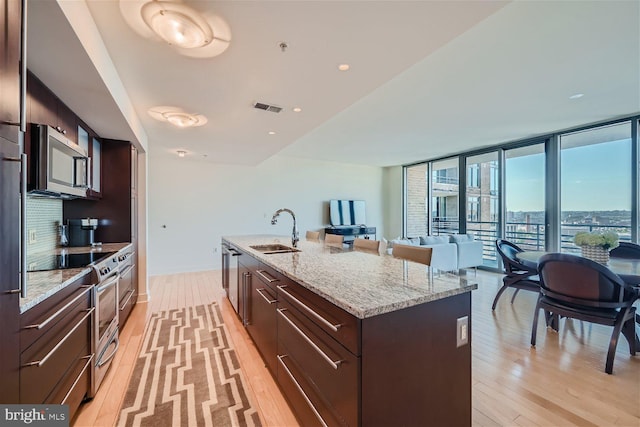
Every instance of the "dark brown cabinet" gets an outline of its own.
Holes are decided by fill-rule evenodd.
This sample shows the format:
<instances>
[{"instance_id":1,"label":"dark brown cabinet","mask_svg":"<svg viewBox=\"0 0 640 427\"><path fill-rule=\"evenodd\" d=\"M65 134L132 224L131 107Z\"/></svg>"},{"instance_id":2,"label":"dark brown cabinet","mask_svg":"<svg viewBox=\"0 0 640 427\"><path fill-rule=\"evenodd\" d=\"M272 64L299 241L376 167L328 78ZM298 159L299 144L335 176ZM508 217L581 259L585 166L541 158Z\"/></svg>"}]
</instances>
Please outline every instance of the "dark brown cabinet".
<instances>
[{"instance_id":1,"label":"dark brown cabinet","mask_svg":"<svg viewBox=\"0 0 640 427\"><path fill-rule=\"evenodd\" d=\"M0 218L0 323L0 341L2 345L0 356L0 403L18 403L19 384L19 292L20 288L19 267L19 236L20 224L19 211L20 175L20 163L16 161L20 154L18 145L0 137L0 204L2 211Z\"/></svg>"},{"instance_id":2,"label":"dark brown cabinet","mask_svg":"<svg viewBox=\"0 0 640 427\"><path fill-rule=\"evenodd\" d=\"M252 276L246 297L247 315L245 322L246 327L266 363L267 368L275 375L276 369L277 332L276 305L277 302L275 284L280 281L275 272L262 264L258 264L252 272Z\"/></svg>"},{"instance_id":3,"label":"dark brown cabinet","mask_svg":"<svg viewBox=\"0 0 640 427\"><path fill-rule=\"evenodd\" d=\"M78 129L79 119L73 111L68 107L32 73L28 71L27 78L27 123L45 124L57 129L74 143L78 143Z\"/></svg>"},{"instance_id":4,"label":"dark brown cabinet","mask_svg":"<svg viewBox=\"0 0 640 427\"><path fill-rule=\"evenodd\" d=\"M69 405L70 417L74 415L82 400L90 390L91 365L94 361L94 354L92 350L92 329L94 325L94 287L90 282L90 274L85 274L59 292L28 310L20 316L20 403L43 404L62 404Z\"/></svg>"},{"instance_id":5,"label":"dark brown cabinet","mask_svg":"<svg viewBox=\"0 0 640 427\"><path fill-rule=\"evenodd\" d=\"M20 0L0 0L0 37L0 87L2 91L0 98L0 136L17 144L19 132L21 103L21 80L20 65L22 13Z\"/></svg>"},{"instance_id":6,"label":"dark brown cabinet","mask_svg":"<svg viewBox=\"0 0 640 427\"><path fill-rule=\"evenodd\" d=\"M0 218L0 340L2 351L0 351L0 404L18 403L19 395L19 300L20 282L19 259L20 249L19 235L20 225L20 178L21 170L19 141L20 143L21 107L25 101L21 96L21 85L25 82L21 73L21 30L24 24L21 0L0 0L0 77L0 206L2 210Z\"/></svg>"},{"instance_id":7,"label":"dark brown cabinet","mask_svg":"<svg viewBox=\"0 0 640 427\"><path fill-rule=\"evenodd\" d=\"M466 317L470 320L471 296L468 292L361 319L356 317L259 260L241 250L240 276L246 290L241 301L247 330L301 424L307 426L351 426L430 425L471 426L471 345L457 346L457 320Z\"/></svg>"},{"instance_id":8,"label":"dark brown cabinet","mask_svg":"<svg viewBox=\"0 0 640 427\"><path fill-rule=\"evenodd\" d=\"M360 362L359 351L359 322L356 318L285 277L277 286L278 292L277 324L278 342L277 354L278 364L277 379L288 399L294 403L298 416L305 425L358 425L358 401ZM307 402L300 405L296 402Z\"/></svg>"},{"instance_id":9,"label":"dark brown cabinet","mask_svg":"<svg viewBox=\"0 0 640 427\"><path fill-rule=\"evenodd\" d=\"M125 141L103 140L101 144L101 159L102 169L110 171L101 184L101 198L97 200L87 199L78 199L65 201L63 205L63 219L94 217L99 219L99 226L95 233L96 241L107 243L133 242L135 251L135 241L131 241L133 234L132 230L137 230L135 205L132 201L133 193L131 187L134 173L131 159L132 155L131 144Z\"/></svg>"}]
</instances>

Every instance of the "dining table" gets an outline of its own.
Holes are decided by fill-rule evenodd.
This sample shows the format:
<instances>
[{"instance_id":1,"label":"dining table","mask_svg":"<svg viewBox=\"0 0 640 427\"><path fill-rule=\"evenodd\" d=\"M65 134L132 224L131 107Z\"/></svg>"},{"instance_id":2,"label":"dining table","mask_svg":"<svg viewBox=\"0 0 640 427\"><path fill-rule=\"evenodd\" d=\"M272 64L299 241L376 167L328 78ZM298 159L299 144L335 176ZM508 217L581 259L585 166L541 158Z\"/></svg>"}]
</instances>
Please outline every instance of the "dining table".
<instances>
[{"instance_id":1,"label":"dining table","mask_svg":"<svg viewBox=\"0 0 640 427\"><path fill-rule=\"evenodd\" d=\"M640 259L611 258L605 266L620 277L623 281L629 285L636 287L640 289ZM553 252L539 251L524 251L516 254L516 258L523 264L528 267L533 269L537 269L539 260L542 256Z\"/></svg>"}]
</instances>

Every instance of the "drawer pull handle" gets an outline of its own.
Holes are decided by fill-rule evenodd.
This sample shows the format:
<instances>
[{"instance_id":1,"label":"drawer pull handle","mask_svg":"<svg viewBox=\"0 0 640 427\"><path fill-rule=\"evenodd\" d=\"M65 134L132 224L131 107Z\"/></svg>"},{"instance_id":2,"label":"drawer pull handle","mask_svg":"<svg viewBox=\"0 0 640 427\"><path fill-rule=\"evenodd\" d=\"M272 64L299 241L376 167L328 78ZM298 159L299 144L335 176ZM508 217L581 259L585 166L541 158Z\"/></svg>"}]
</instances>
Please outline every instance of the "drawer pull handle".
<instances>
[{"instance_id":1,"label":"drawer pull handle","mask_svg":"<svg viewBox=\"0 0 640 427\"><path fill-rule=\"evenodd\" d=\"M104 353L100 356L100 360L98 360L97 367L99 368L103 366L109 362L116 354L118 350L119 346L119 338L117 333L116 333L113 340L107 345L107 349L112 343L115 343L115 347L111 354L107 355L109 356L104 357Z\"/></svg>"},{"instance_id":2,"label":"drawer pull handle","mask_svg":"<svg viewBox=\"0 0 640 427\"><path fill-rule=\"evenodd\" d=\"M277 300L275 299L270 299L265 296L262 291L266 290L263 288L259 288L261 289L256 289L256 290L265 301L269 304L273 304L277 302Z\"/></svg>"},{"instance_id":3,"label":"drawer pull handle","mask_svg":"<svg viewBox=\"0 0 640 427\"><path fill-rule=\"evenodd\" d=\"M91 308L73 328L60 340L56 346L51 349L41 360L37 361L30 362L26 364L22 365L23 367L34 366L41 367L64 343L82 324L95 310L95 308Z\"/></svg>"},{"instance_id":4,"label":"drawer pull handle","mask_svg":"<svg viewBox=\"0 0 640 427\"><path fill-rule=\"evenodd\" d=\"M279 361L289 376L296 386L299 391L318 419L324 427L328 427L327 423L324 420L307 395L292 373L283 360L288 355L276 355Z\"/></svg>"},{"instance_id":5,"label":"drawer pull handle","mask_svg":"<svg viewBox=\"0 0 640 427\"><path fill-rule=\"evenodd\" d=\"M256 270L257 273L264 279L271 283L279 281L279 279L271 277L270 276L265 270Z\"/></svg>"},{"instance_id":6,"label":"drawer pull handle","mask_svg":"<svg viewBox=\"0 0 640 427\"><path fill-rule=\"evenodd\" d=\"M277 288L294 301L301 307L325 325L335 332L336 332L344 325L338 324L333 324L317 313L287 291L285 291L286 285L278 285Z\"/></svg>"},{"instance_id":7,"label":"drawer pull handle","mask_svg":"<svg viewBox=\"0 0 640 427\"><path fill-rule=\"evenodd\" d=\"M84 373L90 365L94 357L94 353L90 355L80 358L80 360L84 359L88 359L85 365L80 373L76 378L73 384L63 399L61 403L61 404L65 404L71 393Z\"/></svg>"},{"instance_id":8,"label":"drawer pull handle","mask_svg":"<svg viewBox=\"0 0 640 427\"><path fill-rule=\"evenodd\" d=\"M94 287L92 285L88 285L86 286L82 286L85 290L77 296L71 301L66 304L49 317L43 322L39 324L36 324L25 326L24 329L37 329L39 330L43 328L60 315L84 296L87 291Z\"/></svg>"},{"instance_id":9,"label":"drawer pull handle","mask_svg":"<svg viewBox=\"0 0 640 427\"><path fill-rule=\"evenodd\" d=\"M120 308L120 311L123 311L129 303L129 302L133 296L133 295L135 291L132 289L131 288L128 292L129 296L128 294L127 300L124 303Z\"/></svg>"},{"instance_id":10,"label":"drawer pull handle","mask_svg":"<svg viewBox=\"0 0 640 427\"><path fill-rule=\"evenodd\" d=\"M291 327L295 329L298 334L308 342L316 351L318 353L336 370L338 369L343 360L334 361L310 338L290 319L285 314L286 309L279 308L277 310L280 315L284 318Z\"/></svg>"}]
</instances>

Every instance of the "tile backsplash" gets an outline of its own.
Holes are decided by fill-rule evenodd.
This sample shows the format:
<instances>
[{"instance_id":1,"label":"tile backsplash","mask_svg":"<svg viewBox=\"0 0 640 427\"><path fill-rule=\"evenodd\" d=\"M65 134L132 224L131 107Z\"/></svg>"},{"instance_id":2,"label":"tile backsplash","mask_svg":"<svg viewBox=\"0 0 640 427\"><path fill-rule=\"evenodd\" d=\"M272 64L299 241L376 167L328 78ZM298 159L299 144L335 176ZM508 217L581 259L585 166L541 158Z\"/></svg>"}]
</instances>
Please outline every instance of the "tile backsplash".
<instances>
[{"instance_id":1,"label":"tile backsplash","mask_svg":"<svg viewBox=\"0 0 640 427\"><path fill-rule=\"evenodd\" d=\"M56 248L58 241L58 226L62 223L63 213L63 201L59 199L39 198L30 198L27 199L27 253L28 255Z\"/></svg>"}]
</instances>

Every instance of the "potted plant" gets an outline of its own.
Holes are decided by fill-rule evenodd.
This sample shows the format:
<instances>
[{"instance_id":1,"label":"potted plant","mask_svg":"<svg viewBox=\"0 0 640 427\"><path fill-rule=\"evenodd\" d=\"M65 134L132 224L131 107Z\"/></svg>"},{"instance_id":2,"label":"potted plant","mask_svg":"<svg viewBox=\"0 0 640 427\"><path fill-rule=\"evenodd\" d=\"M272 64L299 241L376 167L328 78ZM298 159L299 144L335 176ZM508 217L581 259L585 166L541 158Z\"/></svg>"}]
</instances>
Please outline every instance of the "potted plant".
<instances>
[{"instance_id":1,"label":"potted plant","mask_svg":"<svg viewBox=\"0 0 640 427\"><path fill-rule=\"evenodd\" d=\"M591 259L602 264L607 264L609 261L609 251L619 245L619 237L617 233L613 232L577 232L574 237L574 243L581 248L582 254L583 257Z\"/></svg>"}]
</instances>

